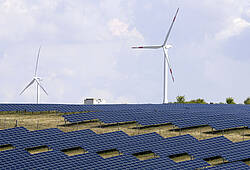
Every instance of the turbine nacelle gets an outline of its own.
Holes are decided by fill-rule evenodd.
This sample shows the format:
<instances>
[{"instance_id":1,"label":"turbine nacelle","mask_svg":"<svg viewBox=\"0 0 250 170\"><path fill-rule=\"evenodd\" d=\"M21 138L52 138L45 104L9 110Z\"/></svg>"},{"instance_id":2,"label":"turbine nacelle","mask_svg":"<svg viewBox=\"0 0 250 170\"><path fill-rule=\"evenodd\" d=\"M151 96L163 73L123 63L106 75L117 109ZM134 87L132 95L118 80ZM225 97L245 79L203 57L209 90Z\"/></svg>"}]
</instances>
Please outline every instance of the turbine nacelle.
<instances>
[{"instance_id":1,"label":"turbine nacelle","mask_svg":"<svg viewBox=\"0 0 250 170\"><path fill-rule=\"evenodd\" d=\"M42 81L44 80L40 77L34 77L32 78L38 81Z\"/></svg>"},{"instance_id":2,"label":"turbine nacelle","mask_svg":"<svg viewBox=\"0 0 250 170\"><path fill-rule=\"evenodd\" d=\"M169 44L165 45L162 47L166 49L173 48L173 46Z\"/></svg>"}]
</instances>

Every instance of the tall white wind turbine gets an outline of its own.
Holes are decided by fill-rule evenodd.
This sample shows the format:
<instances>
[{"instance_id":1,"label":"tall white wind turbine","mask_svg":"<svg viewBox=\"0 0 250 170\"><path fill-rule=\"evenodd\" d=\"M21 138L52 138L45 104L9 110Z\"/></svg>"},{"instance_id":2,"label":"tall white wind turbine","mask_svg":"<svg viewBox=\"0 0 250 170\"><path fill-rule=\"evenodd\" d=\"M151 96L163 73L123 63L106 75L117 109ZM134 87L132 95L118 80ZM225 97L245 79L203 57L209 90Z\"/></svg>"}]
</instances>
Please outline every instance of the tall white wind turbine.
<instances>
[{"instance_id":1,"label":"tall white wind turbine","mask_svg":"<svg viewBox=\"0 0 250 170\"><path fill-rule=\"evenodd\" d=\"M37 94L36 101L37 105L39 103L40 91L40 87L43 90L46 95L48 95L48 94L44 88L41 84L42 79L41 78L37 76L38 64L40 54L41 46L40 46L38 51L36 63L35 69L34 76L30 83L24 88L20 94L20 95L23 94L26 89L34 83L36 82L36 88L37 88L36 90Z\"/></svg>"},{"instance_id":2,"label":"tall white wind turbine","mask_svg":"<svg viewBox=\"0 0 250 170\"><path fill-rule=\"evenodd\" d=\"M131 48L138 49L157 49L162 48L164 53L164 77L163 94L163 103L168 103L167 94L167 79L168 81L167 67L168 67L173 81L174 83L174 78L168 54L168 49L172 47L172 45L167 44L167 41L169 37L171 31L174 23L176 19L179 9L179 7L176 12L174 17L167 34L163 44L161 45L147 46L143 46L133 47Z\"/></svg>"}]
</instances>

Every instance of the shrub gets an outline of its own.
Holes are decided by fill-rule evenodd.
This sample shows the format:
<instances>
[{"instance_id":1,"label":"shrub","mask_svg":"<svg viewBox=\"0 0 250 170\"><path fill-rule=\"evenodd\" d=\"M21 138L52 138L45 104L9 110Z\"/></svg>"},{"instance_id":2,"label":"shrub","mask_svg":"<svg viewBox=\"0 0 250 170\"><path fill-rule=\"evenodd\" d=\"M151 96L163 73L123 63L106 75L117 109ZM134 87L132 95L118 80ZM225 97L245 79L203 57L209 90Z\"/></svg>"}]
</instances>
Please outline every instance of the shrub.
<instances>
[{"instance_id":1,"label":"shrub","mask_svg":"<svg viewBox=\"0 0 250 170\"><path fill-rule=\"evenodd\" d=\"M226 98L226 103L229 104L237 104L233 101L235 100L231 97L227 97L229 98Z\"/></svg>"},{"instance_id":2,"label":"shrub","mask_svg":"<svg viewBox=\"0 0 250 170\"><path fill-rule=\"evenodd\" d=\"M176 97L177 103L185 103L185 96L178 96Z\"/></svg>"},{"instance_id":3,"label":"shrub","mask_svg":"<svg viewBox=\"0 0 250 170\"><path fill-rule=\"evenodd\" d=\"M244 102L244 104L250 104L250 97L248 97Z\"/></svg>"},{"instance_id":4,"label":"shrub","mask_svg":"<svg viewBox=\"0 0 250 170\"><path fill-rule=\"evenodd\" d=\"M204 99L198 98L199 99L192 100L186 103L192 103L203 104L207 104Z\"/></svg>"}]
</instances>

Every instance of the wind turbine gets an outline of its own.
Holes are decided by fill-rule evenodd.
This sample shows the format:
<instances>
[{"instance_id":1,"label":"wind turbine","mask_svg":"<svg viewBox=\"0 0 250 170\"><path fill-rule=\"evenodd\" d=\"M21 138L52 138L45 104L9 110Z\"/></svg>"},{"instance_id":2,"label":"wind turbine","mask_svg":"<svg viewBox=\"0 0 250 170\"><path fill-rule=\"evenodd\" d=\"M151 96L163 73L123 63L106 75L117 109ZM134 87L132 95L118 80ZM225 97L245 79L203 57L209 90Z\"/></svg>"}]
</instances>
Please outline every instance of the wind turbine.
<instances>
[{"instance_id":1,"label":"wind turbine","mask_svg":"<svg viewBox=\"0 0 250 170\"><path fill-rule=\"evenodd\" d=\"M164 77L163 94L163 103L168 103L167 96L167 79L168 81L167 67L168 67L173 81L174 83L174 78L168 54L168 49L173 47L172 46L172 45L167 44L167 41L169 37L171 31L174 23L176 19L179 9L179 7L176 12L174 17L167 34L165 39L162 45L147 46L143 46L133 47L131 48L138 49L157 49L162 48L164 53Z\"/></svg>"},{"instance_id":2,"label":"wind turbine","mask_svg":"<svg viewBox=\"0 0 250 170\"><path fill-rule=\"evenodd\" d=\"M48 95L48 94L41 84L42 79L41 78L37 76L38 64L40 54L41 46L40 46L38 51L36 63L35 70L33 78L29 84L24 88L20 94L20 95L23 94L26 89L34 83L36 82L36 88L37 96L36 100L37 104L39 103L40 91L40 87L43 90L46 95Z\"/></svg>"}]
</instances>

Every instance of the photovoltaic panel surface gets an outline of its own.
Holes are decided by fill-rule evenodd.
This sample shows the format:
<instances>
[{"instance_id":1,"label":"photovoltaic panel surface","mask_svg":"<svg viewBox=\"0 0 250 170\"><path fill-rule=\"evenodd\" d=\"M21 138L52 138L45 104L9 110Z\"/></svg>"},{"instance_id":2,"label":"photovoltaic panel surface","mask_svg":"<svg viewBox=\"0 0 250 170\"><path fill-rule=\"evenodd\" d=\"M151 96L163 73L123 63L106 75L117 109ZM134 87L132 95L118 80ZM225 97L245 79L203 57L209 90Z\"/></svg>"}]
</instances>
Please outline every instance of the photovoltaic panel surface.
<instances>
[{"instance_id":1,"label":"photovoltaic panel surface","mask_svg":"<svg viewBox=\"0 0 250 170\"><path fill-rule=\"evenodd\" d=\"M70 132L63 132L56 128L33 131L29 131L24 128L19 127L5 130L0 130L0 134L4 138L0 138L0 144L11 144L16 147L9 150L0 151L0 167L6 169L104 169L137 169L142 168L146 169L150 168L157 169L195 169L210 166L204 159L216 156L220 156L230 162L217 167L232 167L249 168L249 166L240 161L250 159L250 155L248 151L250 150L250 141L245 141L234 143L222 136L199 141L190 135L184 135L168 138L164 138L156 133L151 133L133 136L130 136L123 132L119 131L101 134L97 134L88 129ZM133 154L150 151L159 156L157 157L142 161L136 158ZM82 147L87 152L72 156L66 155L62 150L74 147ZM189 161L176 162L169 158L173 155L183 154L184 152L193 157ZM113 149L119 150L120 154L110 158L102 158L98 152ZM29 153L26 148L31 147L44 146L48 146L50 149L41 153L33 154ZM8 136L6 134L13 134Z\"/></svg>"}]
</instances>

